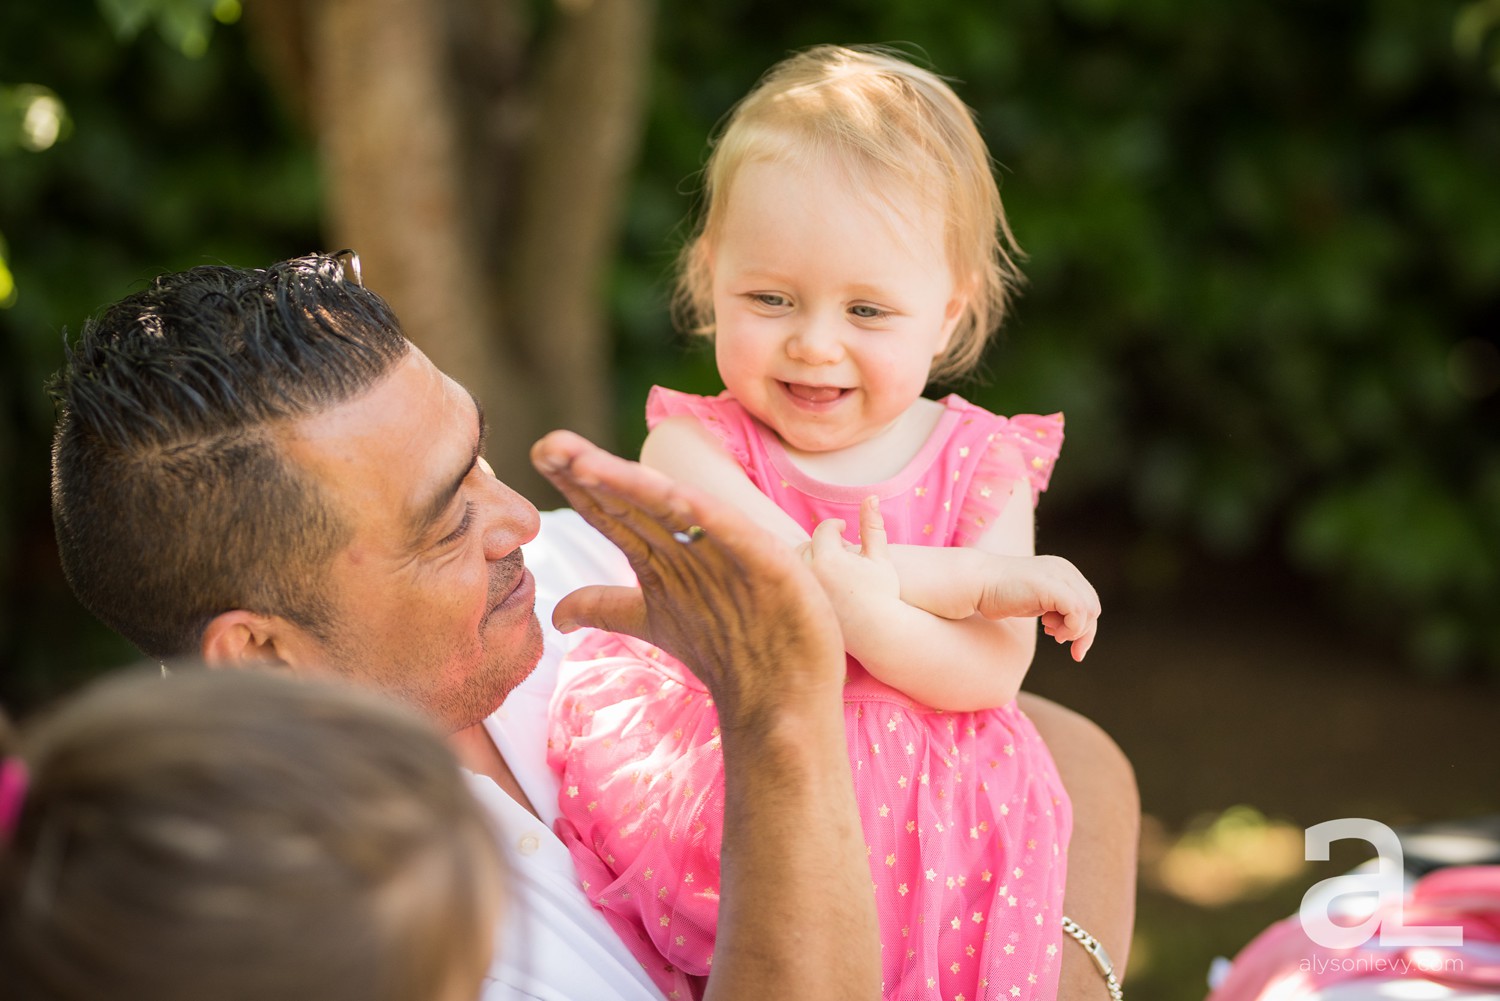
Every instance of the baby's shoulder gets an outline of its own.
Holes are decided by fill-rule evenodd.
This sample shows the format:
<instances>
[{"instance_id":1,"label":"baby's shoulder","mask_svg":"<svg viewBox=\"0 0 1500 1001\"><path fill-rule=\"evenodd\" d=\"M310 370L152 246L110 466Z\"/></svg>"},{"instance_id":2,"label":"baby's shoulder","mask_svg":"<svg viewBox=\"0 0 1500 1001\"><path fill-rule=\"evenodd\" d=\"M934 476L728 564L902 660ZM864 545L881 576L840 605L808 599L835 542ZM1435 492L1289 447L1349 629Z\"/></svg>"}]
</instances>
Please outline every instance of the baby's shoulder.
<instances>
[{"instance_id":1,"label":"baby's shoulder","mask_svg":"<svg viewBox=\"0 0 1500 1001\"><path fill-rule=\"evenodd\" d=\"M1060 445L1064 429L1064 415L1060 412L1044 415L1028 413L1009 415L999 414L964 399L956 394L951 394L936 402L957 418L952 424L952 437L967 439L980 438L987 442L1002 441L1026 445L1025 450L1031 451L1031 443L1047 442L1051 445Z\"/></svg>"},{"instance_id":2,"label":"baby's shoulder","mask_svg":"<svg viewBox=\"0 0 1500 1001\"><path fill-rule=\"evenodd\" d=\"M649 443L666 441L696 443L712 441L742 464L750 460L750 443L754 433L754 421L742 405L726 392L713 396L704 396L653 386L648 397L646 411Z\"/></svg>"}]
</instances>

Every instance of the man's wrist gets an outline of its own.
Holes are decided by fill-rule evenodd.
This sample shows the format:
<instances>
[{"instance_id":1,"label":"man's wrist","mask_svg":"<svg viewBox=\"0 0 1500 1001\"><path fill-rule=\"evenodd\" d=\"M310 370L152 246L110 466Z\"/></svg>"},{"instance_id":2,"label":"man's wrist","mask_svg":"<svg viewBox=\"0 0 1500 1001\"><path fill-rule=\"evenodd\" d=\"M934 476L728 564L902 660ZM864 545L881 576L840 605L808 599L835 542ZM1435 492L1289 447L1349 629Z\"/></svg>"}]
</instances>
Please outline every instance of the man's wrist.
<instances>
[{"instance_id":1,"label":"man's wrist","mask_svg":"<svg viewBox=\"0 0 1500 1001\"><path fill-rule=\"evenodd\" d=\"M800 788L810 792L825 787L841 762L847 765L841 674L839 684L824 691L808 690L795 697L784 696L769 704L726 712L720 710L720 738L723 743L726 783L767 784L783 789Z\"/></svg>"},{"instance_id":2,"label":"man's wrist","mask_svg":"<svg viewBox=\"0 0 1500 1001\"><path fill-rule=\"evenodd\" d=\"M1123 990L1115 972L1113 961L1101 942L1066 915L1061 918L1063 929L1066 935L1074 939L1085 951L1101 977L1112 1001L1123 1001Z\"/></svg>"}]
</instances>

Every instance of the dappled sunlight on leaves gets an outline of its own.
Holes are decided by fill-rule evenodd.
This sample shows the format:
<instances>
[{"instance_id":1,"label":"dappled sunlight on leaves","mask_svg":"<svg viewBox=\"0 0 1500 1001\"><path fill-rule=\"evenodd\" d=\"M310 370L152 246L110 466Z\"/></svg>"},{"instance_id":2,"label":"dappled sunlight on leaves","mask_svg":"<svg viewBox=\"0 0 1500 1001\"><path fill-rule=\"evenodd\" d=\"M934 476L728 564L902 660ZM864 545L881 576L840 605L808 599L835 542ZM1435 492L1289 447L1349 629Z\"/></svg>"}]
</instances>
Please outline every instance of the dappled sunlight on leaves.
<instances>
[{"instance_id":1,"label":"dappled sunlight on leaves","mask_svg":"<svg viewBox=\"0 0 1500 1001\"><path fill-rule=\"evenodd\" d=\"M72 122L66 107L57 94L47 87L36 84L27 83L13 86L0 85L0 155L16 149L34 153L44 152L70 135Z\"/></svg>"},{"instance_id":2,"label":"dappled sunlight on leaves","mask_svg":"<svg viewBox=\"0 0 1500 1001\"><path fill-rule=\"evenodd\" d=\"M163 39L185 56L196 60L206 54L215 23L234 24L240 19L243 10L239 0L99 0L100 10L121 42L129 42L148 24L154 24Z\"/></svg>"},{"instance_id":3,"label":"dappled sunlight on leaves","mask_svg":"<svg viewBox=\"0 0 1500 1001\"><path fill-rule=\"evenodd\" d=\"M0 240L0 309L8 308L14 304L17 296L16 288L13 276L6 261L3 240Z\"/></svg>"},{"instance_id":4,"label":"dappled sunlight on leaves","mask_svg":"<svg viewBox=\"0 0 1500 1001\"><path fill-rule=\"evenodd\" d=\"M1500 86L1500 0L1472 0L1460 10L1454 21L1453 36L1455 50L1465 59L1487 64L1490 77Z\"/></svg>"}]
</instances>

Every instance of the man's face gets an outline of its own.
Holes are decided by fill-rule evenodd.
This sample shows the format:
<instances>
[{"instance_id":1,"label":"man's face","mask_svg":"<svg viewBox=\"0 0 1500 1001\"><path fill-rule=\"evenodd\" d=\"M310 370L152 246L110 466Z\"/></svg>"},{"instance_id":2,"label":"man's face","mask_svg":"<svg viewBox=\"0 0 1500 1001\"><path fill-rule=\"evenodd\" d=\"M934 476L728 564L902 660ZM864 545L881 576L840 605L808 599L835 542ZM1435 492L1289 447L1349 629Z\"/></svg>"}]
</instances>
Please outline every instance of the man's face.
<instances>
[{"instance_id":1,"label":"man's face","mask_svg":"<svg viewBox=\"0 0 1500 1001\"><path fill-rule=\"evenodd\" d=\"M317 480L323 495L352 530L352 540L330 563L327 585L336 615L328 642L317 645L315 655L341 676L388 692L420 708L452 731L484 719L537 664L543 640L534 612L535 588L518 547L536 536L540 523L535 507L497 480L482 457L482 419L471 395L413 348L381 382L353 400L296 423L280 437L284 454Z\"/></svg>"}]
</instances>

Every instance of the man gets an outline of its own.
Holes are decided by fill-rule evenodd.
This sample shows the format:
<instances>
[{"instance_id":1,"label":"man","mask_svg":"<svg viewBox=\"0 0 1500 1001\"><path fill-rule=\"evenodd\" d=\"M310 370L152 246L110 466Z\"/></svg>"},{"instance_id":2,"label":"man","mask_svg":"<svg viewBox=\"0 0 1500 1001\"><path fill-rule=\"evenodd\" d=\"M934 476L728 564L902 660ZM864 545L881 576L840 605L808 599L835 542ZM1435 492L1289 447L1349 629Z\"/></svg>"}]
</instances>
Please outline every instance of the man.
<instances>
[{"instance_id":1,"label":"man","mask_svg":"<svg viewBox=\"0 0 1500 1001\"><path fill-rule=\"evenodd\" d=\"M384 301L345 277L340 260L317 255L254 271L212 267L164 276L87 324L56 384L61 413L54 453L54 514L65 571L82 602L152 656L198 654L215 666L273 665L295 672L336 674L418 705L445 728L498 827L512 864L508 920L487 997L656 998L654 988L577 886L566 851L550 832L557 786L544 766L544 712L562 637L544 633L533 610L583 583L640 583L641 590L591 589L561 600L557 620L631 631L680 655L711 687L722 719L727 794L720 937L707 996L875 997L879 992L874 921L839 709L843 645L824 595L791 553L715 502L563 433L543 440L534 457L579 511L621 548L614 550L570 513L550 515L541 540L536 509L493 477L482 456L486 426L473 398L406 341ZM1069 857L1087 892L1067 902L1074 916L1113 943L1127 944L1135 817L1128 768L1108 740L1055 706L1027 704L1057 755L1088 850ZM1100 980L1081 951L1065 960L1065 997L1102 997ZM753 888L774 884L786 891L774 902Z\"/></svg>"}]
</instances>

